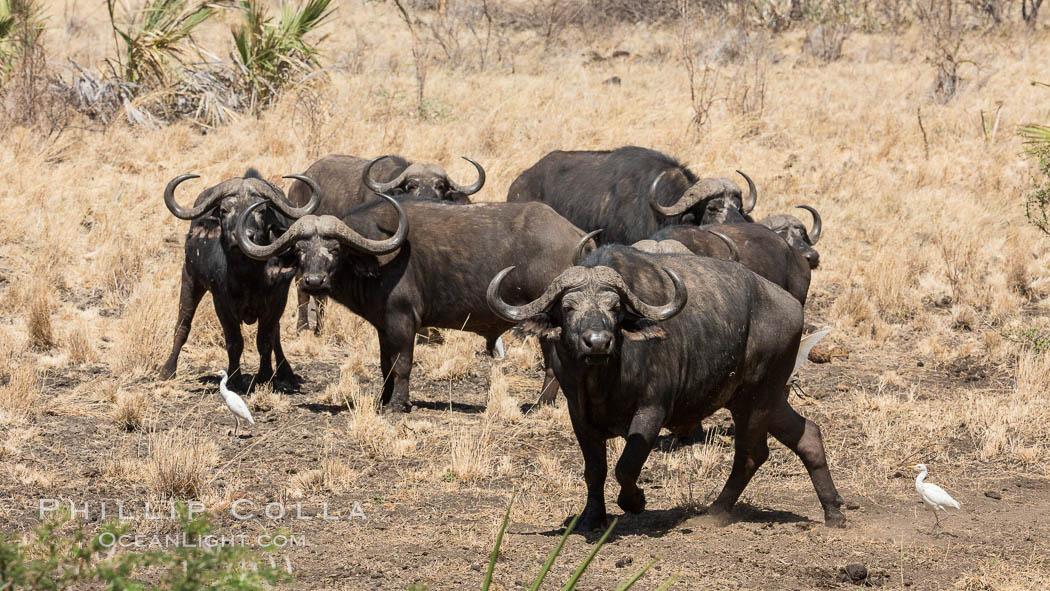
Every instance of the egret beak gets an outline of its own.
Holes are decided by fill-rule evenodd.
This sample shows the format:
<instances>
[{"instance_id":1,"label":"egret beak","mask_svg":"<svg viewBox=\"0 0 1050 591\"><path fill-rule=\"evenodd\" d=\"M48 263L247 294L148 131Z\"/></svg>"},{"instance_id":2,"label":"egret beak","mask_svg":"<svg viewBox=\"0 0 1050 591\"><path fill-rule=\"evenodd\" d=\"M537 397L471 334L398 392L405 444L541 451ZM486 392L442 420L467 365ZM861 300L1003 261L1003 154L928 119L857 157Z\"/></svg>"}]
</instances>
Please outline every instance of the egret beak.
<instances>
[{"instance_id":1,"label":"egret beak","mask_svg":"<svg viewBox=\"0 0 1050 591\"><path fill-rule=\"evenodd\" d=\"M908 469L915 469L916 466L914 465L907 465L909 466L904 466Z\"/></svg>"}]
</instances>

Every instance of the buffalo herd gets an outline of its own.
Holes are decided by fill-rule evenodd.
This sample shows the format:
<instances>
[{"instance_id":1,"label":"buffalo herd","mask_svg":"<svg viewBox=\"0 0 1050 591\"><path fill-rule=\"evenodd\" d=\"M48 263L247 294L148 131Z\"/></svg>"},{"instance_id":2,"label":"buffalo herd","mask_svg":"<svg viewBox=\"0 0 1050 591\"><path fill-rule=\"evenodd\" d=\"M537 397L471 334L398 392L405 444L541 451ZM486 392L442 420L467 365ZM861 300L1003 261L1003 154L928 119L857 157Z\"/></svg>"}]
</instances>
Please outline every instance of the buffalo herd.
<instances>
[{"instance_id":1,"label":"buffalo herd","mask_svg":"<svg viewBox=\"0 0 1050 591\"><path fill-rule=\"evenodd\" d=\"M768 434L798 454L809 473L829 526L843 526L842 502L829 472L820 428L793 410L787 396L803 329L803 312L822 229L820 213L806 204L813 226L787 213L751 218L759 193L753 180L741 171L747 194L730 178L699 177L667 154L629 145L612 151L554 151L542 158L512 181L505 202L471 202L487 179L482 165L466 158L478 171L474 183L460 186L439 166L386 155L371 160L338 154L322 158L295 179L287 194L253 170L202 191L190 209L176 204L175 189L194 174L175 177L164 190L164 202L174 216L189 221L173 349L160 374L172 378L196 309L205 292L210 292L224 335L233 387L243 390L258 382L299 383L281 347L279 324L292 282L299 279L298 330L308 329L308 301L331 299L367 321L377 330L383 384L381 403L387 413L411 410L409 383L417 334L429 328L465 330L483 336L492 353L501 334L511 329L538 336L546 373L538 404L551 403L562 390L583 457L588 499L578 524L589 531L606 523L604 484L607 475L606 440L622 436L627 442L615 465L619 508L636 514L646 507L638 476L662 429L689 434L718 409L727 408L734 421L735 449L731 475L707 513L722 522L768 454ZM259 370L251 380L241 371L242 325L258 322Z\"/></svg>"}]
</instances>

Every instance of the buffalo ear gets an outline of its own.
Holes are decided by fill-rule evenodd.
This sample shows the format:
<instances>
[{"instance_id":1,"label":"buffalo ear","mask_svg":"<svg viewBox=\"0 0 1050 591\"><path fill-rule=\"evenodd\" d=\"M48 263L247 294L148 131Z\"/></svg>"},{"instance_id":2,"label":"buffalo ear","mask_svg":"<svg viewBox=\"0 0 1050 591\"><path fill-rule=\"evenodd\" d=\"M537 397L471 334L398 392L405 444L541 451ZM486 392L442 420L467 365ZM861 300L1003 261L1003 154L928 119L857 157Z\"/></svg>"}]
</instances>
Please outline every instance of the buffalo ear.
<instances>
[{"instance_id":1,"label":"buffalo ear","mask_svg":"<svg viewBox=\"0 0 1050 591\"><path fill-rule=\"evenodd\" d=\"M625 318L622 325L622 332L626 340L635 341L640 341L662 339L667 336L659 324L655 321L643 318L637 319L631 319Z\"/></svg>"},{"instance_id":2,"label":"buffalo ear","mask_svg":"<svg viewBox=\"0 0 1050 591\"><path fill-rule=\"evenodd\" d=\"M454 191L450 191L445 194L445 201L452 203L461 204L470 204L472 203L468 196L462 192Z\"/></svg>"},{"instance_id":3,"label":"buffalo ear","mask_svg":"<svg viewBox=\"0 0 1050 591\"><path fill-rule=\"evenodd\" d=\"M527 319L522 322L516 327L516 331L523 334L529 334L537 336L542 340L555 340L560 338L562 328L554 324L548 314L540 313Z\"/></svg>"}]
</instances>

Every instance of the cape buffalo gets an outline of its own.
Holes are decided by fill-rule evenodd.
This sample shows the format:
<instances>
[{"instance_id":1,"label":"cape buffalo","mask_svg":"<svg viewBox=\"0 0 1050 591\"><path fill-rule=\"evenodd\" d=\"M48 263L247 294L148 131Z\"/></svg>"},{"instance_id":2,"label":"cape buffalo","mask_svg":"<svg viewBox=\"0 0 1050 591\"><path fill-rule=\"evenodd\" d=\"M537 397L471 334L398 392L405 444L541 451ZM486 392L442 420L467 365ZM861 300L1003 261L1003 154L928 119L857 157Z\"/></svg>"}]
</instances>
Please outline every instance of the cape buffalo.
<instances>
[{"instance_id":1,"label":"cape buffalo","mask_svg":"<svg viewBox=\"0 0 1050 591\"><path fill-rule=\"evenodd\" d=\"M685 225L664 228L653 235L652 240L661 241L676 241L697 255L726 259L727 241L735 246L728 247L736 254L728 258L737 261L753 272L786 290L804 305L806 300L811 280L810 265L803 252L791 247L780 235L762 224L721 224L701 227Z\"/></svg>"},{"instance_id":2,"label":"cape buffalo","mask_svg":"<svg viewBox=\"0 0 1050 591\"><path fill-rule=\"evenodd\" d=\"M321 200L320 190L310 178L299 175L286 176L305 183L312 188L311 198L303 207L293 207L279 188L262 179L254 169L249 169L244 177L231 179L203 191L190 209L176 204L174 193L179 184L198 175L181 175L169 182L164 192L165 205L175 217L191 221L185 244L185 259L182 271L180 300L172 350L160 373L162 380L175 376L179 354L187 339L196 309L206 291L212 293L215 310L223 330L229 362L227 372L239 387L245 386L245 377L239 371L243 342L239 324L259 322L257 343L260 359L256 382L269 381L275 375L270 359L271 351L275 356L278 380L294 380L295 376L285 357L280 343L279 320L285 306L289 285L295 274L294 265L282 260L266 258L260 261L245 257L237 244L234 233L240 218L244 235L253 240L267 242L272 232L288 225L288 219L311 213ZM267 204L273 207L244 215L252 204Z\"/></svg>"},{"instance_id":3,"label":"cape buffalo","mask_svg":"<svg viewBox=\"0 0 1050 591\"><path fill-rule=\"evenodd\" d=\"M767 433L774 436L798 455L806 466L824 511L826 526L842 526L841 500L830 475L819 428L789 406L787 383L795 362L803 326L802 305L788 293L733 262L691 255L646 253L627 246L611 245L599 248L555 278L539 298L520 306L503 301L504 282L515 277L511 266L494 276L486 293L490 306L501 316L554 345L553 368L567 399L570 419L583 454L587 501L578 523L582 529L600 528L606 520L604 485L607 469L606 440L618 436L627 440L614 472L621 489L616 503L624 510L635 514L645 508L645 497L636 480L662 428L686 433L721 407L730 410L735 424L735 455L730 478L708 511L723 523L757 469L768 458Z\"/></svg>"},{"instance_id":4,"label":"cape buffalo","mask_svg":"<svg viewBox=\"0 0 1050 591\"><path fill-rule=\"evenodd\" d=\"M399 156L385 155L370 160L346 155L328 155L312 164L304 174L318 182L324 197L315 214L341 216L354 207L375 199L377 193L385 193L400 199L406 197L463 203L470 203L469 196L479 191L484 185L486 177L483 167L472 159L463 157L477 169L478 177L473 184L464 186L454 182L439 165L427 163L412 163ZM297 331L309 329L308 310L310 297L300 286L298 293ZM289 190L289 199L294 205L304 205L310 197L310 189L305 183L294 182ZM316 331L320 332L324 300L318 297Z\"/></svg>"},{"instance_id":5,"label":"cape buffalo","mask_svg":"<svg viewBox=\"0 0 1050 591\"><path fill-rule=\"evenodd\" d=\"M269 246L257 246L244 234L238 234L242 250L250 256L262 260L294 248L302 275L302 287L312 293L326 294L372 324L378 332L384 388L381 401L396 413L409 410L409 383L416 333L422 326L466 330L486 337L491 348L498 336L515 325L494 314L486 304L485 293L488 278L507 265L519 265L523 270L508 287L509 298L522 303L540 295L548 283L563 269L570 265L573 249L584 233L546 206L538 203L515 204L499 203L456 205L429 201L399 200L380 194L381 200L363 204L340 218L332 216L304 216ZM557 390L552 371L548 369L544 389ZM263 205L258 203L244 212L245 217Z\"/></svg>"},{"instance_id":6,"label":"cape buffalo","mask_svg":"<svg viewBox=\"0 0 1050 591\"><path fill-rule=\"evenodd\" d=\"M794 216L783 214L774 214L760 220L759 224L768 227L785 239L790 246L802 254L811 269L816 269L819 265L820 255L813 247L819 240L822 229L822 221L820 215L816 209L807 205L801 205L795 207L808 210L813 217L813 227L808 232L803 222Z\"/></svg>"},{"instance_id":7,"label":"cape buffalo","mask_svg":"<svg viewBox=\"0 0 1050 591\"><path fill-rule=\"evenodd\" d=\"M667 155L644 148L629 146L610 151L556 151L548 154L518 176L508 191L507 202L538 201L546 203L584 231L604 229L598 240L600 244L615 243L630 244L649 237L662 227L686 223L701 224L753 221L748 215L757 201L757 191L751 179L741 172L749 187L749 194L743 198L739 186L729 179L713 178L698 179L691 171Z\"/></svg>"}]
</instances>

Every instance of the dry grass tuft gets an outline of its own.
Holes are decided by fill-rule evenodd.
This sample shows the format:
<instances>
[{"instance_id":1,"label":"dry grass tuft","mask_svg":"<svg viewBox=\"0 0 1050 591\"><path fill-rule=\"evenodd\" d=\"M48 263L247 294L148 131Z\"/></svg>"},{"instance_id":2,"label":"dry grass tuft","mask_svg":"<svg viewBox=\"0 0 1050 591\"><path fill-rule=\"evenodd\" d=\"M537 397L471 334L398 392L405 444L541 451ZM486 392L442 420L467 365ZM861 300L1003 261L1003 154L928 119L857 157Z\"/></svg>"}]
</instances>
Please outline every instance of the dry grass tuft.
<instances>
[{"instance_id":1,"label":"dry grass tuft","mask_svg":"<svg viewBox=\"0 0 1050 591\"><path fill-rule=\"evenodd\" d=\"M115 346L114 361L116 372L122 374L140 374L155 371L164 361L171 343L169 331L174 323L167 320L176 308L173 298L174 290L152 280L138 284L125 310L120 323L119 338Z\"/></svg>"},{"instance_id":2,"label":"dry grass tuft","mask_svg":"<svg viewBox=\"0 0 1050 591\"><path fill-rule=\"evenodd\" d=\"M257 385L247 404L252 412L287 412L291 407L291 403L283 393L274 390L272 384L268 384Z\"/></svg>"},{"instance_id":3,"label":"dry grass tuft","mask_svg":"<svg viewBox=\"0 0 1050 591\"><path fill-rule=\"evenodd\" d=\"M489 476L493 469L490 424L486 421L480 430L468 427L453 428L450 444L451 451L450 466L451 473L459 480L468 484Z\"/></svg>"},{"instance_id":4,"label":"dry grass tuft","mask_svg":"<svg viewBox=\"0 0 1050 591\"><path fill-rule=\"evenodd\" d=\"M90 334L90 327L87 322L81 319L73 324L72 328L68 332L65 340L66 348L69 354L70 361L77 364L81 364L90 363L96 361L98 357L97 351L92 344Z\"/></svg>"},{"instance_id":5,"label":"dry grass tuft","mask_svg":"<svg viewBox=\"0 0 1050 591\"><path fill-rule=\"evenodd\" d=\"M7 384L0 386L0 425L20 424L38 412L41 400L40 383L40 375L35 367L27 364L16 367L10 374Z\"/></svg>"},{"instance_id":6,"label":"dry grass tuft","mask_svg":"<svg viewBox=\"0 0 1050 591\"><path fill-rule=\"evenodd\" d=\"M110 458L102 462L100 470L103 477L121 482L140 482L142 474L147 473L149 466L140 459L123 455L115 457Z\"/></svg>"},{"instance_id":7,"label":"dry grass tuft","mask_svg":"<svg viewBox=\"0 0 1050 591\"><path fill-rule=\"evenodd\" d=\"M143 392L131 392L117 391L115 405L111 413L113 419L121 429L130 432L141 429L145 424L145 416L149 403L148 397Z\"/></svg>"},{"instance_id":8,"label":"dry grass tuft","mask_svg":"<svg viewBox=\"0 0 1050 591\"><path fill-rule=\"evenodd\" d=\"M55 479L55 475L34 467L30 467L22 464L15 464L12 470L12 477L23 486L35 489L46 489L51 487Z\"/></svg>"},{"instance_id":9,"label":"dry grass tuft","mask_svg":"<svg viewBox=\"0 0 1050 591\"><path fill-rule=\"evenodd\" d=\"M302 498L307 493L329 492L338 494L346 490L356 479L357 474L345 464L332 457L322 458L319 468L302 471L292 476L288 488L288 493L291 498Z\"/></svg>"},{"instance_id":10,"label":"dry grass tuft","mask_svg":"<svg viewBox=\"0 0 1050 591\"><path fill-rule=\"evenodd\" d=\"M54 307L53 298L50 285L46 279L38 279L33 283L26 301L26 325L31 345L38 350L50 350L56 343L52 321L52 315Z\"/></svg>"},{"instance_id":11,"label":"dry grass tuft","mask_svg":"<svg viewBox=\"0 0 1050 591\"><path fill-rule=\"evenodd\" d=\"M397 437L397 429L388 423L380 413L380 402L379 397L367 392L360 388L355 381L347 381L347 387L344 394L350 405L347 421L347 428L351 440L364 448L366 452L375 457L385 457L393 452L392 444Z\"/></svg>"},{"instance_id":12,"label":"dry grass tuft","mask_svg":"<svg viewBox=\"0 0 1050 591\"><path fill-rule=\"evenodd\" d=\"M188 499L199 498L207 481L209 469L217 460L215 447L197 432L178 427L165 432L149 434L149 458L146 474L149 485L154 493L164 498Z\"/></svg>"},{"instance_id":13,"label":"dry grass tuft","mask_svg":"<svg viewBox=\"0 0 1050 591\"><path fill-rule=\"evenodd\" d=\"M510 393L510 382L501 365L497 365L492 368L486 408L486 420L498 423L517 423L523 418L518 401Z\"/></svg>"},{"instance_id":14,"label":"dry grass tuft","mask_svg":"<svg viewBox=\"0 0 1050 591\"><path fill-rule=\"evenodd\" d=\"M460 378L471 374L476 367L475 358L477 353L482 347L483 339L471 333L450 330L441 332L444 338L442 344L417 346L415 356L420 368L430 380L443 380Z\"/></svg>"}]
</instances>

